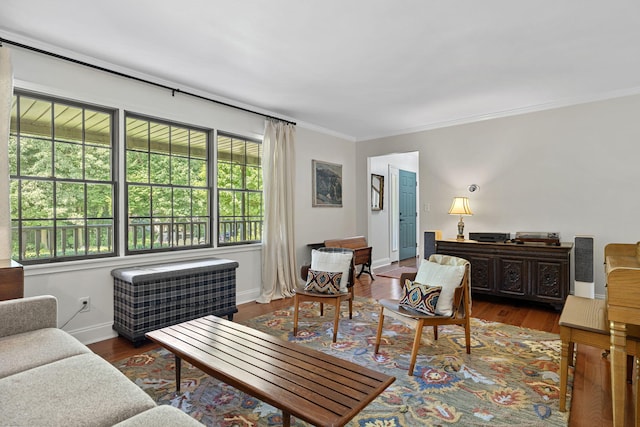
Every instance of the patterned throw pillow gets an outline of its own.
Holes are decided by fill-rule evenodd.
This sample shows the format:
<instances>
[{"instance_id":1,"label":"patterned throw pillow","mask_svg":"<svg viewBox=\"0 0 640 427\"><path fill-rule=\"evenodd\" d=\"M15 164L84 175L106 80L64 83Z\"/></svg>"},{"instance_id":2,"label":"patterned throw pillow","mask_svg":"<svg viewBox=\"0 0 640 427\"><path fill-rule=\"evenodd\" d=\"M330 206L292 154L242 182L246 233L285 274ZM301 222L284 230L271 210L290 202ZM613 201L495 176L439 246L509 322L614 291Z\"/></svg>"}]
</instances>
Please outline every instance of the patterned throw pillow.
<instances>
[{"instance_id":1,"label":"patterned throw pillow","mask_svg":"<svg viewBox=\"0 0 640 427\"><path fill-rule=\"evenodd\" d=\"M422 314L435 315L436 306L442 289L440 286L431 286L422 284L406 279L403 288L404 294L399 303L401 307L416 311Z\"/></svg>"},{"instance_id":2,"label":"patterned throw pillow","mask_svg":"<svg viewBox=\"0 0 640 427\"><path fill-rule=\"evenodd\" d=\"M340 293L340 283L343 273L341 272L328 272L309 269L308 272L307 281L304 290L309 291L315 291L321 293L332 294L336 294Z\"/></svg>"}]
</instances>

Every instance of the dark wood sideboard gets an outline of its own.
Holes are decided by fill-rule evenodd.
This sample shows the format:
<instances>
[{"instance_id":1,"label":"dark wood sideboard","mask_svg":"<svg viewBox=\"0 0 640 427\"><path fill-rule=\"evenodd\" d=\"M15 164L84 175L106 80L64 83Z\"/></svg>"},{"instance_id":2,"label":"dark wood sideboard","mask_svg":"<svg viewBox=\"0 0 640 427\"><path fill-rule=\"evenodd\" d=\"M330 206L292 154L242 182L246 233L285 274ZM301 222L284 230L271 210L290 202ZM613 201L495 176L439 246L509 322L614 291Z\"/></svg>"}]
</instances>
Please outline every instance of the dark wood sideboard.
<instances>
[{"instance_id":1,"label":"dark wood sideboard","mask_svg":"<svg viewBox=\"0 0 640 427\"><path fill-rule=\"evenodd\" d=\"M24 298L24 279L23 266L20 264L12 260L0 260L0 301L19 298Z\"/></svg>"},{"instance_id":2,"label":"dark wood sideboard","mask_svg":"<svg viewBox=\"0 0 640 427\"><path fill-rule=\"evenodd\" d=\"M558 310L562 308L570 290L570 257L573 243L563 243L556 245L547 245L543 243L490 243L467 240L437 240L435 253L452 255L469 260L471 264L471 279L472 293L489 295L548 303Z\"/></svg>"}]
</instances>

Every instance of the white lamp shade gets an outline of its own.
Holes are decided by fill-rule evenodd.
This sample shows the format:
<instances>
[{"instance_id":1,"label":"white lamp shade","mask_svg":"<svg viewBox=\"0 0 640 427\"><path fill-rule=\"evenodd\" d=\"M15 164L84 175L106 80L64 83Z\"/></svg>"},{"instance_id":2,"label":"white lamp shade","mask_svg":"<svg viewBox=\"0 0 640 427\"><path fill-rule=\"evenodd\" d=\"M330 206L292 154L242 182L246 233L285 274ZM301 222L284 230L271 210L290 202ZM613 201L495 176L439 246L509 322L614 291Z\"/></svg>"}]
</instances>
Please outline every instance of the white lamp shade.
<instances>
[{"instance_id":1,"label":"white lamp shade","mask_svg":"<svg viewBox=\"0 0 640 427\"><path fill-rule=\"evenodd\" d=\"M453 201L448 213L452 215L473 215L469 205L469 201L467 197L454 197Z\"/></svg>"}]
</instances>

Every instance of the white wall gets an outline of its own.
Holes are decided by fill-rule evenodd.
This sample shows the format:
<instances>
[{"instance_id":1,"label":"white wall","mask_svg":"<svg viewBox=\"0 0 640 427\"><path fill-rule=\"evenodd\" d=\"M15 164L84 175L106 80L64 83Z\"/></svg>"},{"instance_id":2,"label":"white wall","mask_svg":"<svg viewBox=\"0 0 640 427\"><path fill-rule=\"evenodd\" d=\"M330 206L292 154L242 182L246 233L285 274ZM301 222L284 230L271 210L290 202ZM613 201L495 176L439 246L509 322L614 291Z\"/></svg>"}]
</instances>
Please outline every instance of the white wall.
<instances>
[{"instance_id":1,"label":"white wall","mask_svg":"<svg viewBox=\"0 0 640 427\"><path fill-rule=\"evenodd\" d=\"M356 174L354 166L355 160L355 142L350 141L337 137L325 135L302 128L297 128L296 153L297 164L296 173L296 243L296 253L299 265L310 264L310 249L305 245L313 243L320 243L327 239L345 237L355 235L356 226L355 221L355 211L365 208L367 201L356 203ZM343 208L330 207L312 207L312 160L319 160L342 165ZM360 192L366 193L367 189Z\"/></svg>"},{"instance_id":2,"label":"white wall","mask_svg":"<svg viewBox=\"0 0 640 427\"><path fill-rule=\"evenodd\" d=\"M470 232L559 231L563 241L572 241L575 235L595 235L596 295L604 296L603 246L610 242L635 242L640 240L640 228L637 220L640 204L637 187L640 177L639 161L640 157L640 95L620 98L575 106L362 142L356 143L357 187L367 186L367 158L393 152L420 151L420 230L441 229L445 238L455 238L458 218L447 214L452 198L458 195L468 195L474 216L465 218L465 236ZM367 212L357 211L357 223L360 231L367 218ZM479 191L470 194L466 189L472 182L481 186ZM431 211L424 210L427 203Z\"/></svg>"},{"instance_id":3,"label":"white wall","mask_svg":"<svg viewBox=\"0 0 640 427\"><path fill-rule=\"evenodd\" d=\"M160 118L224 131L255 138L263 138L264 117L179 94L172 96L170 91L19 49L12 49L15 83L15 87L120 110L118 120L123 124L124 110ZM261 244L233 247L184 251L42 265L25 266L25 296L52 294L59 299L59 325L64 324L79 308L79 298L91 297L91 310L87 313L81 313L64 328L86 343L95 342L115 335L111 328L113 321L113 282L110 273L112 269L141 264L159 263L172 260L214 257L232 259L239 263L237 274L237 303L252 301L259 295L261 280ZM296 227L297 239L296 250L303 262L307 243L355 233L355 172L352 166L355 160L355 143L297 126L297 172ZM343 164L343 208L311 208L311 158ZM122 191L120 197L120 221L126 224L123 197ZM124 152L122 129L119 138L119 152ZM119 168L121 181L125 173L122 163ZM124 231L120 236L120 246L124 248Z\"/></svg>"}]
</instances>

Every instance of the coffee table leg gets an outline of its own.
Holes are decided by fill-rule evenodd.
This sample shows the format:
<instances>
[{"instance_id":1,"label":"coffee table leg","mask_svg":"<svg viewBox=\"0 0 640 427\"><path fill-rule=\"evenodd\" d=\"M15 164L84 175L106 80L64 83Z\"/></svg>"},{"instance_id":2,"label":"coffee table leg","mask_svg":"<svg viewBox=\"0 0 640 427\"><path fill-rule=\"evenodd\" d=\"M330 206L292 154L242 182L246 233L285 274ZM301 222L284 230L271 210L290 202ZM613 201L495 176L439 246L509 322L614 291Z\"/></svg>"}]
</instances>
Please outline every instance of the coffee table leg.
<instances>
[{"instance_id":1,"label":"coffee table leg","mask_svg":"<svg viewBox=\"0 0 640 427\"><path fill-rule=\"evenodd\" d=\"M176 393L180 393L181 375L181 360L179 356L175 355L175 362L176 382Z\"/></svg>"},{"instance_id":2,"label":"coffee table leg","mask_svg":"<svg viewBox=\"0 0 640 427\"><path fill-rule=\"evenodd\" d=\"M283 423L283 427L290 427L290 413L283 410L282 413Z\"/></svg>"}]
</instances>

